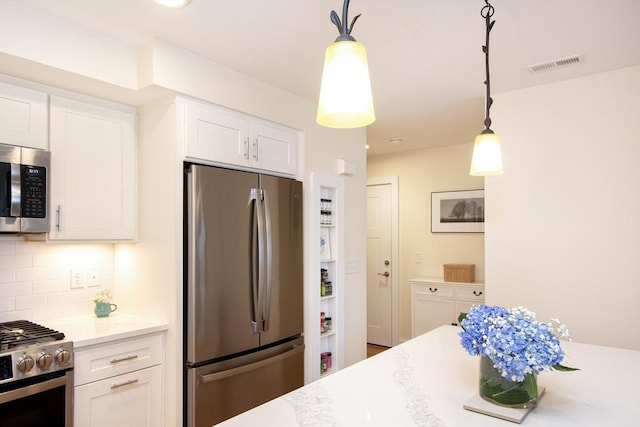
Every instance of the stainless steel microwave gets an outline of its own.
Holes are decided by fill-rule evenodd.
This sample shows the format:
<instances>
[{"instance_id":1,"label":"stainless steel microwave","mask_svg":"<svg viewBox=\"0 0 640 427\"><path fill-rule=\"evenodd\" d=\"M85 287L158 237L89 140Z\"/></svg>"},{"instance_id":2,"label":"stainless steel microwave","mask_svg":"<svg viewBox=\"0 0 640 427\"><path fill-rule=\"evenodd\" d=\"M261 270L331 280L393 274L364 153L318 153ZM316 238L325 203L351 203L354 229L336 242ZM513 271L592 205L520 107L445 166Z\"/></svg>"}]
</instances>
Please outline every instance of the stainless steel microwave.
<instances>
[{"instance_id":1,"label":"stainless steel microwave","mask_svg":"<svg viewBox=\"0 0 640 427\"><path fill-rule=\"evenodd\" d=\"M49 231L49 183L48 174L50 166L50 151L5 145L0 145L0 233L43 233Z\"/></svg>"}]
</instances>

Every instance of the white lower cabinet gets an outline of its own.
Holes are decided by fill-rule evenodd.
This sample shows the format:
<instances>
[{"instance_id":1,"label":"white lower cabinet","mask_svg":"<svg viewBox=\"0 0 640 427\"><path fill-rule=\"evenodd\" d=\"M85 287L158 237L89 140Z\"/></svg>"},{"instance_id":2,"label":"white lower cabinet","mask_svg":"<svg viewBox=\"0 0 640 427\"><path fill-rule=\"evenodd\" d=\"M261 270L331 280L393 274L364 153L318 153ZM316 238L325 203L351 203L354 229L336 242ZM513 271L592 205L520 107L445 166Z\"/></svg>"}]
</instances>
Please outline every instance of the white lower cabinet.
<instances>
[{"instance_id":1,"label":"white lower cabinet","mask_svg":"<svg viewBox=\"0 0 640 427\"><path fill-rule=\"evenodd\" d=\"M412 327L412 338L443 325L457 325L459 313L468 311L473 305L484 303L484 283L469 283L445 282L441 279L421 279L411 279L412 297L411 301L412 309L411 323Z\"/></svg>"},{"instance_id":2,"label":"white lower cabinet","mask_svg":"<svg viewBox=\"0 0 640 427\"><path fill-rule=\"evenodd\" d=\"M163 334L157 334L101 344L75 350L74 426L87 427L117 426L122 427L156 427L164 425L163 412L164 379L162 361L164 338Z\"/></svg>"},{"instance_id":3,"label":"white lower cabinet","mask_svg":"<svg viewBox=\"0 0 640 427\"><path fill-rule=\"evenodd\" d=\"M141 427L146 426L153 427L162 425L162 416L163 410L161 404L162 376L162 366L153 367L75 387L74 412L74 422L77 426L106 427L118 426L122 427L129 426Z\"/></svg>"}]
</instances>

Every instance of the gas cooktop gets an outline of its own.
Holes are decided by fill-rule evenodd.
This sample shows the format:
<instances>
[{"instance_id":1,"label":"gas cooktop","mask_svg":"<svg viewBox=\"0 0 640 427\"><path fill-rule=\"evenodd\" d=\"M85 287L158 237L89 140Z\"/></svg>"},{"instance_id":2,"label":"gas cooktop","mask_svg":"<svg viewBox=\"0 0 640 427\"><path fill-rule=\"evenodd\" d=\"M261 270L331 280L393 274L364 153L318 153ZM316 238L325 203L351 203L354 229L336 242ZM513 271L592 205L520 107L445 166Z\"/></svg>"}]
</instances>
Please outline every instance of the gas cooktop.
<instances>
[{"instance_id":1,"label":"gas cooktop","mask_svg":"<svg viewBox=\"0 0 640 427\"><path fill-rule=\"evenodd\" d=\"M0 393L4 386L15 381L31 380L35 377L73 369L73 343L64 339L65 334L26 320L15 321L0 322Z\"/></svg>"},{"instance_id":2,"label":"gas cooktop","mask_svg":"<svg viewBox=\"0 0 640 427\"><path fill-rule=\"evenodd\" d=\"M36 343L42 343L61 340L65 337L64 333L60 332L54 330L26 320L19 320L0 323L0 351L12 349Z\"/></svg>"}]
</instances>

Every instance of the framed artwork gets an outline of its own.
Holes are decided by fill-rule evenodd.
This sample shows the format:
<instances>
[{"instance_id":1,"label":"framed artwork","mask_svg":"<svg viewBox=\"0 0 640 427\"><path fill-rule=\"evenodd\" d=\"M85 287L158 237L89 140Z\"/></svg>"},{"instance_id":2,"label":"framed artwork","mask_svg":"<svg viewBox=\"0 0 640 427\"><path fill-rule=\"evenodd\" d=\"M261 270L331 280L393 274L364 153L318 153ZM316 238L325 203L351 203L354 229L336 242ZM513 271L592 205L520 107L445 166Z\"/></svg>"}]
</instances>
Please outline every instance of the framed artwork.
<instances>
[{"instance_id":1,"label":"framed artwork","mask_svg":"<svg viewBox=\"0 0 640 427\"><path fill-rule=\"evenodd\" d=\"M485 216L484 207L484 190L466 190L462 191L438 192L431 192L431 233L484 233L484 220Z\"/></svg>"}]
</instances>

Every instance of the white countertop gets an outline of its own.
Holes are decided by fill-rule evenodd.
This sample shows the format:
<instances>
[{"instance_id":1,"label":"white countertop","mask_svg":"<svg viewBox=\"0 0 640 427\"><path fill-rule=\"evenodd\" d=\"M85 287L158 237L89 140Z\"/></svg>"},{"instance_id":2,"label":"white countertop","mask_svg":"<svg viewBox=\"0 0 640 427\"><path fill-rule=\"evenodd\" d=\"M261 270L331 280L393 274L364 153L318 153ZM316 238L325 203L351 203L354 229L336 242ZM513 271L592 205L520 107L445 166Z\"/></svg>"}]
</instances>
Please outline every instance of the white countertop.
<instances>
[{"instance_id":1,"label":"white countertop","mask_svg":"<svg viewBox=\"0 0 640 427\"><path fill-rule=\"evenodd\" d=\"M462 405L477 394L479 358L468 355L459 343L459 327L443 326L237 416L219 425L227 427L245 426L428 426L441 427L475 426L479 427L512 426L516 424L463 409ZM539 387L545 387L546 391L536 407L523 421L523 426L553 427L560 426L636 426L640 417L638 398L640 379L640 351L628 350L569 342L561 342L566 355L563 364L582 369L574 372L545 372L538 376Z\"/></svg>"},{"instance_id":2,"label":"white countertop","mask_svg":"<svg viewBox=\"0 0 640 427\"><path fill-rule=\"evenodd\" d=\"M44 326L57 330L65 334L65 338L73 341L74 345L74 349L78 349L97 344L101 344L113 341L147 334L167 330L168 326L167 322L160 322L146 319L124 313L115 312L106 317L99 318L94 315L88 315L51 320L47 320L39 322Z\"/></svg>"}]
</instances>

